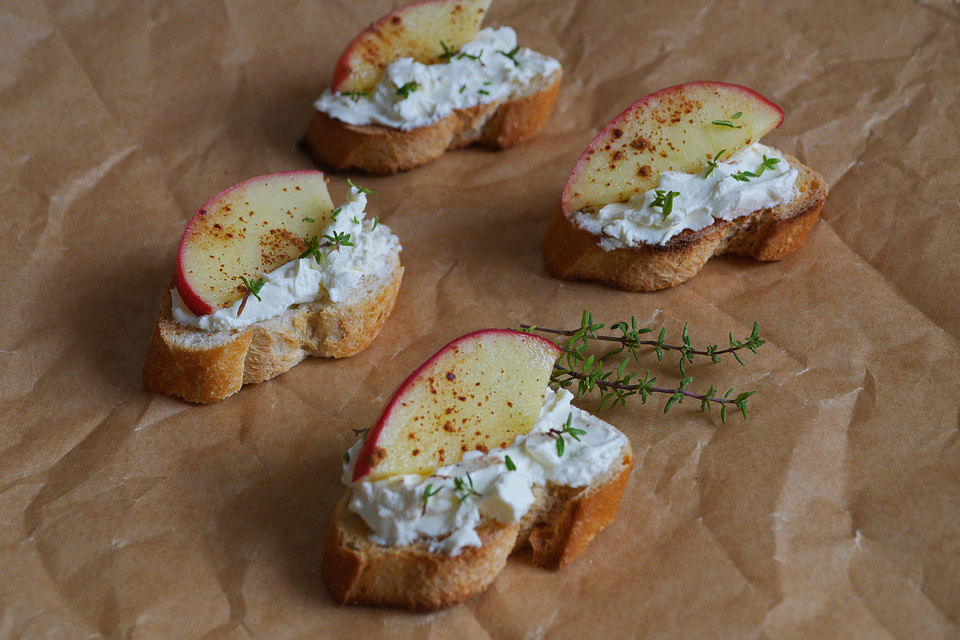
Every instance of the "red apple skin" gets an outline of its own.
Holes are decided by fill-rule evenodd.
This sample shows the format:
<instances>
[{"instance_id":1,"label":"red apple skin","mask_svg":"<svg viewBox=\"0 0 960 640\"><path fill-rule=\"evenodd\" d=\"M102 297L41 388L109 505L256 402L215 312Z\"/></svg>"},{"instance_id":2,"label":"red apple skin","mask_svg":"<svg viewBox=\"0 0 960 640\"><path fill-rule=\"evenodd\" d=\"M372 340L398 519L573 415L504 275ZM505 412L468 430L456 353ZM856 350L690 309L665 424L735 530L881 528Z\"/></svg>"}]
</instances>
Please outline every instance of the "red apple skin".
<instances>
[{"instance_id":1,"label":"red apple skin","mask_svg":"<svg viewBox=\"0 0 960 640\"><path fill-rule=\"evenodd\" d=\"M545 347L553 350L558 359L562 352L561 348L552 341L537 335L506 329L482 329L460 337L450 342L435 353L404 380L392 395L379 419L366 435L364 442L355 464L352 480L357 481L370 473L372 469L371 461L381 432L398 400L412 384L418 380L420 374L430 366L445 353L465 341L486 335L516 335L542 342Z\"/></svg>"},{"instance_id":2,"label":"red apple skin","mask_svg":"<svg viewBox=\"0 0 960 640\"><path fill-rule=\"evenodd\" d=\"M370 88L369 78L348 82L355 71L352 62L356 56L369 64L378 66L381 71L391 62L405 55L411 55L411 52L406 52L401 48L394 51L392 55L384 57L376 53L376 40L388 42L392 39L399 40L403 31L403 17L408 11L420 9L434 4L439 8L445 5L461 5L476 10L476 26L472 30L474 36L492 0L421 0L399 8L372 23L355 37L347 46L336 63L330 87L334 91L365 90ZM446 42L458 48L466 42ZM439 41L444 37L438 37L435 45L439 46ZM369 47L371 51L364 52L363 47Z\"/></svg>"},{"instance_id":3,"label":"red apple skin","mask_svg":"<svg viewBox=\"0 0 960 640\"><path fill-rule=\"evenodd\" d=\"M721 90L735 93L740 92L745 96L758 101L765 106L776 111L779 117L772 129L779 128L783 121L784 113L780 107L754 90L742 85L717 81L694 81L664 88L637 100L603 127L580 155L565 185L561 198L562 211L565 215L575 209L570 206L578 180L596 148L614 137L614 131L622 126L625 121L629 121L637 111L649 102L671 94L687 90Z\"/></svg>"},{"instance_id":4,"label":"red apple skin","mask_svg":"<svg viewBox=\"0 0 960 640\"><path fill-rule=\"evenodd\" d=\"M323 172L315 170L293 170L253 177L236 184L222 191L205 203L195 214L187 224L178 247L177 261L175 271L175 282L178 293L186 306L196 315L206 315L212 313L215 309L192 290L188 285L184 271L184 251L194 226L202 217L207 209L215 207L217 202L227 197L233 192L242 188L251 183L275 176L286 176L309 175L323 179Z\"/></svg>"}]
</instances>

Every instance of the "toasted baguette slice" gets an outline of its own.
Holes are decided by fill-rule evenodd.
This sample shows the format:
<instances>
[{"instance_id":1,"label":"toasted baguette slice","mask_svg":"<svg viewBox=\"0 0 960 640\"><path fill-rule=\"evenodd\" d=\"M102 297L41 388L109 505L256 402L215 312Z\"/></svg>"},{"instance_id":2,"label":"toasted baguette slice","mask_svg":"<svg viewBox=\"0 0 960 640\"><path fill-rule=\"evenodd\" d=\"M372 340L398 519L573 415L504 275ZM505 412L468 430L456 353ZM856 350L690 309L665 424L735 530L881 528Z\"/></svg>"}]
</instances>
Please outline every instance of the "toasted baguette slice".
<instances>
[{"instance_id":1,"label":"toasted baguette slice","mask_svg":"<svg viewBox=\"0 0 960 640\"><path fill-rule=\"evenodd\" d=\"M351 295L341 303L319 302L297 305L279 316L258 322L239 332L224 331L209 333L175 322L171 310L171 295L168 287L162 298L146 359L142 380L147 389L181 397L191 402L208 403L224 399L239 390L243 384L262 382L287 371L308 355L339 358L352 356L366 348L378 334L393 308L404 270L397 256L392 272L379 276L365 276Z\"/></svg>"},{"instance_id":2,"label":"toasted baguette slice","mask_svg":"<svg viewBox=\"0 0 960 640\"><path fill-rule=\"evenodd\" d=\"M730 221L719 221L699 231L685 230L662 245L643 244L639 246L605 251L598 244L598 237L576 226L558 207L549 222L542 248L548 269L558 278L576 280L591 280L629 291L650 291L672 287L685 281L700 271L710 257L727 253L747 255L763 261L781 260L794 251L802 244L819 216L829 189L822 176L788 154L782 154L799 172L796 197L791 201L769 209L762 209Z\"/></svg>"},{"instance_id":3,"label":"toasted baguette slice","mask_svg":"<svg viewBox=\"0 0 960 640\"><path fill-rule=\"evenodd\" d=\"M528 92L506 101L497 101L455 111L438 122L406 131L381 125L351 125L315 110L307 130L306 140L311 153L317 162L334 170L357 169L377 174L391 174L425 164L438 158L446 151L475 143L499 149L518 144L534 136L546 123L559 91L562 71L558 70L540 83L532 85Z\"/></svg>"},{"instance_id":4,"label":"toasted baguette slice","mask_svg":"<svg viewBox=\"0 0 960 640\"><path fill-rule=\"evenodd\" d=\"M465 548L456 556L430 552L427 544L420 542L403 546L383 547L370 540L370 530L360 517L347 509L350 499L350 490L336 505L328 531L323 562L323 579L332 596L342 604L396 605L416 610L431 610L461 602L485 590L501 571L510 553L530 547L533 562L548 569L560 569L576 557L597 534L614 520L633 464L632 451L628 442L614 465L591 485L580 488L551 485L535 488L536 501L519 523L504 523L487 517L477 530L483 546Z\"/></svg>"}]
</instances>

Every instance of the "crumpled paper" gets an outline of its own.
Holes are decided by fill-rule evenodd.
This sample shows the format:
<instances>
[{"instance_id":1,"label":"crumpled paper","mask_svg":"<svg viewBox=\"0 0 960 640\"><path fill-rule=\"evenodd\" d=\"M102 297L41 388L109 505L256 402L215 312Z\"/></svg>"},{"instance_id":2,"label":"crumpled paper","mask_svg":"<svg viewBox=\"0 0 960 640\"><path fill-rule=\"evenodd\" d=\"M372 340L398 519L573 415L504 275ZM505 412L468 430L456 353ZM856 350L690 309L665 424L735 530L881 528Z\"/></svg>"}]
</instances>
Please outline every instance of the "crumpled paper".
<instances>
[{"instance_id":1,"label":"crumpled paper","mask_svg":"<svg viewBox=\"0 0 960 640\"><path fill-rule=\"evenodd\" d=\"M253 175L313 165L295 146L338 55L353 35L397 2L241 3L92 2L9 3L0 10L0 198L4 205L0 266L0 636L7 638L574 638L956 638L960 632L960 454L958 447L960 185L959 8L955 1L737 2L526 2L496 0L485 24L514 26L523 44L559 58L566 72L556 110L545 130L531 142L501 153L469 148L397 177L352 176L377 192L369 207L400 235L407 272L393 316L371 348L347 361L312 359L284 375L213 406L193 406L142 390L140 372L159 295L169 279L179 235L192 212L216 191ZM606 324L633 316L676 337L686 321L698 345L746 334L757 320L767 344L743 366L694 364L697 383L756 390L749 421L721 422L686 403L663 416L661 400L603 414L631 437L637 463L616 521L566 570L548 573L515 556L487 593L434 615L335 605L323 589L319 566L326 523L340 494L339 463L356 427L370 426L402 377L448 340L477 328L518 324L575 327L584 308ZM820 221L801 250L780 264L720 257L686 284L655 294L632 294L550 278L538 246L574 160L601 126L646 92L697 78L748 84L784 108L785 124L764 139L821 171L833 187ZM676 381L675 367L650 361L654 374ZM335 201L345 193L345 176L330 175Z\"/></svg>"}]
</instances>

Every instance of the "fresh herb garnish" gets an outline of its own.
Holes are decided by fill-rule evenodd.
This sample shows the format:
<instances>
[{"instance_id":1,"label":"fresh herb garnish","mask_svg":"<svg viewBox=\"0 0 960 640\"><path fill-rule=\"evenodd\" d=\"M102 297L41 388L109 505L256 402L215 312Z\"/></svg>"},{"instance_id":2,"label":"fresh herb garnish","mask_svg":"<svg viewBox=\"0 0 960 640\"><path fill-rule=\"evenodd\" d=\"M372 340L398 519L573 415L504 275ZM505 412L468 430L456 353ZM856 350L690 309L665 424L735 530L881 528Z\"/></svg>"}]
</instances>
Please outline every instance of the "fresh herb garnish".
<instances>
[{"instance_id":1,"label":"fresh herb garnish","mask_svg":"<svg viewBox=\"0 0 960 640\"><path fill-rule=\"evenodd\" d=\"M335 231L331 234L321 236L325 239L337 250L342 246L354 246L351 240L351 237L349 233L339 232Z\"/></svg>"},{"instance_id":2,"label":"fresh herb garnish","mask_svg":"<svg viewBox=\"0 0 960 640\"><path fill-rule=\"evenodd\" d=\"M711 122L713 123L711 124L722 126L733 128L736 128L734 124L731 121L727 120L716 120Z\"/></svg>"},{"instance_id":3,"label":"fresh herb garnish","mask_svg":"<svg viewBox=\"0 0 960 640\"><path fill-rule=\"evenodd\" d=\"M307 248L303 251L299 257L302 259L312 255L319 261L320 257L319 249L320 245L320 239L316 234L312 239L307 242Z\"/></svg>"},{"instance_id":4,"label":"fresh herb garnish","mask_svg":"<svg viewBox=\"0 0 960 640\"><path fill-rule=\"evenodd\" d=\"M440 40L441 48L442 46L443 52L437 57L441 60L448 62L457 54L457 50L449 46L442 40Z\"/></svg>"},{"instance_id":5,"label":"fresh herb garnish","mask_svg":"<svg viewBox=\"0 0 960 640\"><path fill-rule=\"evenodd\" d=\"M708 169L704 176L704 180L708 177L717 166L717 163L721 155L727 150L722 149L715 154L712 160L707 160Z\"/></svg>"},{"instance_id":6,"label":"fresh herb garnish","mask_svg":"<svg viewBox=\"0 0 960 640\"><path fill-rule=\"evenodd\" d=\"M732 119L737 119L741 117L742 116L742 112L736 112L732 117Z\"/></svg>"},{"instance_id":7,"label":"fresh herb garnish","mask_svg":"<svg viewBox=\"0 0 960 640\"><path fill-rule=\"evenodd\" d=\"M466 85L461 85L459 92L459 93L463 93L465 91L466 87Z\"/></svg>"},{"instance_id":8,"label":"fresh herb garnish","mask_svg":"<svg viewBox=\"0 0 960 640\"><path fill-rule=\"evenodd\" d=\"M497 50L497 53L501 54L509 59L513 62L515 66L519 67L520 65L519 61L515 58L520 49L520 45L517 45L507 53L501 50Z\"/></svg>"},{"instance_id":9,"label":"fresh herb garnish","mask_svg":"<svg viewBox=\"0 0 960 640\"><path fill-rule=\"evenodd\" d=\"M752 178L756 178L758 174L748 171L740 171L730 176L737 181L748 182Z\"/></svg>"},{"instance_id":10,"label":"fresh herb garnish","mask_svg":"<svg viewBox=\"0 0 960 640\"><path fill-rule=\"evenodd\" d=\"M761 164L756 171L755 177L760 177L766 169L775 170L776 166L781 160L778 158L769 158L765 155L763 155L763 160Z\"/></svg>"},{"instance_id":11,"label":"fresh herb garnish","mask_svg":"<svg viewBox=\"0 0 960 640\"><path fill-rule=\"evenodd\" d=\"M432 483L428 483L423 492L421 497L423 506L422 510L422 514L425 514L429 498L440 492L443 486L438 486L434 489Z\"/></svg>"},{"instance_id":12,"label":"fresh herb garnish","mask_svg":"<svg viewBox=\"0 0 960 640\"><path fill-rule=\"evenodd\" d=\"M476 61L479 60L483 53L482 48L479 53L475 55L473 55L463 52L459 53L456 57L458 60L466 58L471 59Z\"/></svg>"},{"instance_id":13,"label":"fresh herb garnish","mask_svg":"<svg viewBox=\"0 0 960 640\"><path fill-rule=\"evenodd\" d=\"M361 187L353 183L351 179L348 178L347 181L348 185L358 190L359 193L363 194L372 195L376 193L372 190Z\"/></svg>"},{"instance_id":14,"label":"fresh herb garnish","mask_svg":"<svg viewBox=\"0 0 960 640\"><path fill-rule=\"evenodd\" d=\"M667 192L663 190L656 190L656 196L653 202L651 203L651 207L660 207L664 218L668 217L672 211L673 201L674 197L679 196L679 192L671 191Z\"/></svg>"},{"instance_id":15,"label":"fresh herb garnish","mask_svg":"<svg viewBox=\"0 0 960 640\"><path fill-rule=\"evenodd\" d=\"M342 209L343 208L339 207L332 212L330 217L333 222L336 222L340 213L341 213Z\"/></svg>"},{"instance_id":16,"label":"fresh herb garnish","mask_svg":"<svg viewBox=\"0 0 960 640\"><path fill-rule=\"evenodd\" d=\"M481 494L475 490L469 471L466 475L466 480L458 477L454 479L454 490L460 503L472 496L480 496Z\"/></svg>"},{"instance_id":17,"label":"fresh herb garnish","mask_svg":"<svg viewBox=\"0 0 960 640\"><path fill-rule=\"evenodd\" d=\"M360 224L360 222L356 216L355 215L352 219L353 223L356 224Z\"/></svg>"},{"instance_id":18,"label":"fresh herb garnish","mask_svg":"<svg viewBox=\"0 0 960 640\"><path fill-rule=\"evenodd\" d=\"M350 459L349 451L348 451L344 453L344 463L349 465Z\"/></svg>"},{"instance_id":19,"label":"fresh herb garnish","mask_svg":"<svg viewBox=\"0 0 960 640\"><path fill-rule=\"evenodd\" d=\"M481 89L477 91L479 92L478 93L485 95L489 95L489 91L488 91Z\"/></svg>"},{"instance_id":20,"label":"fresh herb garnish","mask_svg":"<svg viewBox=\"0 0 960 640\"><path fill-rule=\"evenodd\" d=\"M516 471L516 466L514 462L512 460L509 455L505 455L505 464L508 470L511 471Z\"/></svg>"},{"instance_id":21,"label":"fresh herb garnish","mask_svg":"<svg viewBox=\"0 0 960 640\"><path fill-rule=\"evenodd\" d=\"M406 83L400 87L398 87L396 93L404 99L408 98L411 93L419 89L420 87L419 82L411 81Z\"/></svg>"},{"instance_id":22,"label":"fresh herb garnish","mask_svg":"<svg viewBox=\"0 0 960 640\"><path fill-rule=\"evenodd\" d=\"M304 217L303 220L304 221L311 223L317 222L316 221L314 218L310 217Z\"/></svg>"},{"instance_id":23,"label":"fresh herb garnish","mask_svg":"<svg viewBox=\"0 0 960 640\"><path fill-rule=\"evenodd\" d=\"M356 90L358 91L351 91L341 92L341 94L350 98L356 103L360 98L360 97L369 95L370 91L362 91Z\"/></svg>"},{"instance_id":24,"label":"fresh herb garnish","mask_svg":"<svg viewBox=\"0 0 960 640\"><path fill-rule=\"evenodd\" d=\"M580 441L579 436L584 435L585 431L571 426L572 417L572 413L570 413L561 430L552 429L548 432L556 438L556 449L558 457L562 457L565 450L565 442L562 434L568 434L577 441Z\"/></svg>"},{"instance_id":25,"label":"fresh herb garnish","mask_svg":"<svg viewBox=\"0 0 960 640\"><path fill-rule=\"evenodd\" d=\"M258 300L261 300L260 296L258 295L265 283L264 279L260 277L255 281L249 280L243 276L239 276L246 290L243 296L241 303L236 312L237 318L241 315L246 305L250 295L255 296Z\"/></svg>"},{"instance_id":26,"label":"fresh herb garnish","mask_svg":"<svg viewBox=\"0 0 960 640\"><path fill-rule=\"evenodd\" d=\"M609 327L620 334L604 335L597 332L606 325L594 322L591 313L584 310L580 328L572 330L543 328L527 324L518 326L521 331L567 336L567 342L559 344L564 352L554 367L550 382L556 387L569 388L579 397L597 390L601 395L600 410L607 405L626 404L627 397L639 395L642 404L655 394L669 395L664 412L688 398L700 401L700 411L710 411L714 405L720 406L720 419L725 422L728 407L735 407L747 418L747 401L755 392L743 392L735 395L732 388L722 395L712 384L702 395L688 390L694 378L685 374L685 364L693 362L696 356L706 356L715 364L721 362L721 356L730 354L742 365L739 351L746 349L754 353L766 342L760 337L757 322L748 338L736 340L729 334L730 347L721 349L715 344L702 349L694 348L685 324L680 345L674 345L665 343L665 329L661 329L656 339L642 339L641 335L652 333L650 328L638 327L636 318L631 317L629 322L617 322ZM645 347L652 347L658 361L662 362L664 352L675 351L680 353L679 365L682 378L678 386L672 388L655 386L656 378L647 371L627 372L627 367L631 360L639 365ZM596 355L590 352L605 341L617 344L611 351ZM625 355L618 367L609 361L617 355Z\"/></svg>"},{"instance_id":27,"label":"fresh herb garnish","mask_svg":"<svg viewBox=\"0 0 960 640\"><path fill-rule=\"evenodd\" d=\"M252 294L259 301L263 301L258 294L266 282L262 277L257 278L255 281L249 280L243 276L239 276L248 294Z\"/></svg>"},{"instance_id":28,"label":"fresh herb garnish","mask_svg":"<svg viewBox=\"0 0 960 640\"><path fill-rule=\"evenodd\" d=\"M375 217L373 220L373 226L371 227L371 231L372 230L376 229L379 224L379 217Z\"/></svg>"}]
</instances>

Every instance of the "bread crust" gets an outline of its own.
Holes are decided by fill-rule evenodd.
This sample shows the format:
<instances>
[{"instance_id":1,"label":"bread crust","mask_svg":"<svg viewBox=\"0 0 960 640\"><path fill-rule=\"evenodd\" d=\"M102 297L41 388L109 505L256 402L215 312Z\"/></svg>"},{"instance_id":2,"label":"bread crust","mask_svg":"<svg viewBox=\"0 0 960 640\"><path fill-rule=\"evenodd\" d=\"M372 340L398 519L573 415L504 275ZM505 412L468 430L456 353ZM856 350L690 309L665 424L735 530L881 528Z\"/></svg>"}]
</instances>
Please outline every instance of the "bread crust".
<instances>
[{"instance_id":1,"label":"bread crust","mask_svg":"<svg viewBox=\"0 0 960 640\"><path fill-rule=\"evenodd\" d=\"M563 71L557 70L536 90L504 102L493 102L455 111L438 122L406 131L381 125L350 125L315 109L308 126L305 142L317 163L338 171L357 169L376 174L392 174L419 166L435 160L448 150L476 143L492 148L503 149L520 143L532 137L544 126L554 105L560 86Z\"/></svg>"},{"instance_id":2,"label":"bread crust","mask_svg":"<svg viewBox=\"0 0 960 640\"><path fill-rule=\"evenodd\" d=\"M593 485L581 488L552 485L538 490L536 502L518 524L486 519L477 530L482 542L481 547L466 547L456 556L431 552L425 543L388 547L380 546L369 539L371 531L358 515L348 510L349 490L336 505L328 530L322 565L323 579L331 595L341 604L395 605L415 610L434 610L464 601L486 589L501 571L512 552L532 546L532 562L549 569L560 569L582 552L589 542L614 519L633 465L632 451L628 442L611 470Z\"/></svg>"},{"instance_id":3,"label":"bread crust","mask_svg":"<svg viewBox=\"0 0 960 640\"><path fill-rule=\"evenodd\" d=\"M180 397L190 402L209 403L224 399L239 390L243 384L259 383L286 372L308 355L339 358L351 356L365 349L376 337L393 309L404 271L398 260L391 274L374 290L356 300L352 299L340 304L324 302L298 305L281 316L256 323L243 331L206 334L198 329L179 324L173 319L169 286L161 300L146 358L143 375L144 386L149 390Z\"/></svg>"},{"instance_id":4,"label":"bread crust","mask_svg":"<svg viewBox=\"0 0 960 640\"><path fill-rule=\"evenodd\" d=\"M550 219L542 247L546 265L551 273L561 279L596 281L614 287L631 291L652 291L675 286L696 275L712 256L730 253L750 256L763 261L781 260L797 249L806 238L819 216L829 188L821 175L788 154L783 154L800 173L798 180L798 196L791 201L773 208L759 210L731 221L719 221L699 231L685 230L662 245L643 244L639 246L605 251L598 245L598 237L578 227L557 207Z\"/></svg>"}]
</instances>

